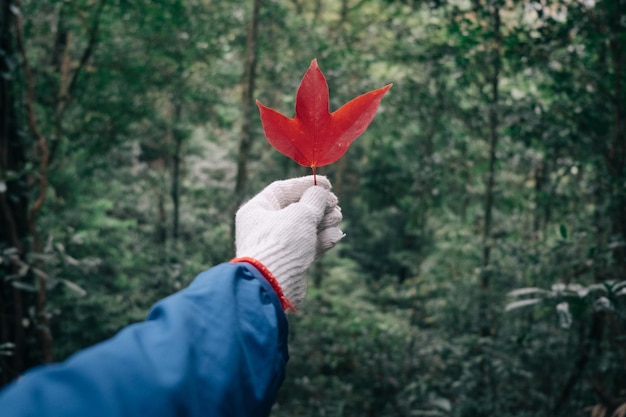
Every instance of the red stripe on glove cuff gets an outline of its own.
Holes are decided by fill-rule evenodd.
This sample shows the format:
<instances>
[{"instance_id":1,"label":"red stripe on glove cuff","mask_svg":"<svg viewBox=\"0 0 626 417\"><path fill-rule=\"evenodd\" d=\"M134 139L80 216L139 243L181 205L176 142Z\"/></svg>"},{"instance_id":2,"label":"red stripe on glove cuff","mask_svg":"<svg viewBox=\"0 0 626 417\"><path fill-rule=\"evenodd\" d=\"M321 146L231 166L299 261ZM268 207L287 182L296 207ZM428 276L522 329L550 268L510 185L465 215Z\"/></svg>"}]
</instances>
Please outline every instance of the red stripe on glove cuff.
<instances>
[{"instance_id":1,"label":"red stripe on glove cuff","mask_svg":"<svg viewBox=\"0 0 626 417\"><path fill-rule=\"evenodd\" d=\"M284 294L282 289L276 278L261 262L256 259L249 257L239 257L231 260L230 263L234 263L245 262L250 264L254 266L264 277L269 283L276 293L281 303L283 310L289 309L296 313L296 310L291 303Z\"/></svg>"}]
</instances>

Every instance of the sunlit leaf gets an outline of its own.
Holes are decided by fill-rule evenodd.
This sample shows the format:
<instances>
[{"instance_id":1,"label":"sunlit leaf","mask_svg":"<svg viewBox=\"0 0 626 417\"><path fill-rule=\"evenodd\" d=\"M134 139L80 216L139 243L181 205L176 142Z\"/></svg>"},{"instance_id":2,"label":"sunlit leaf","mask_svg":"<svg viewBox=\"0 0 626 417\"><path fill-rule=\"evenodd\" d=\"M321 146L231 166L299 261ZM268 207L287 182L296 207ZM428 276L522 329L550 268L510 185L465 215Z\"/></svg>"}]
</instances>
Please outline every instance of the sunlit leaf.
<instances>
[{"instance_id":1,"label":"sunlit leaf","mask_svg":"<svg viewBox=\"0 0 626 417\"><path fill-rule=\"evenodd\" d=\"M521 308L533 305L540 303L543 299L535 298L533 299L529 299L516 301L511 303L507 304L505 308L505 311L510 311Z\"/></svg>"},{"instance_id":2,"label":"sunlit leaf","mask_svg":"<svg viewBox=\"0 0 626 417\"><path fill-rule=\"evenodd\" d=\"M522 288L511 291L507 294L507 296L512 297L517 297L526 295L537 294L547 294L550 292L543 289L535 287L525 287L527 288Z\"/></svg>"},{"instance_id":3,"label":"sunlit leaf","mask_svg":"<svg viewBox=\"0 0 626 417\"><path fill-rule=\"evenodd\" d=\"M29 284L19 281L12 281L12 286L18 289L29 292L36 292L39 290L33 285Z\"/></svg>"},{"instance_id":4,"label":"sunlit leaf","mask_svg":"<svg viewBox=\"0 0 626 417\"><path fill-rule=\"evenodd\" d=\"M86 295L87 291L75 283L71 281L64 279L59 280L67 287L81 297Z\"/></svg>"},{"instance_id":5,"label":"sunlit leaf","mask_svg":"<svg viewBox=\"0 0 626 417\"><path fill-rule=\"evenodd\" d=\"M556 307L557 312L559 319L560 326L563 328L569 328L573 321L572 316L569 309L569 303L565 302L560 302Z\"/></svg>"}]
</instances>

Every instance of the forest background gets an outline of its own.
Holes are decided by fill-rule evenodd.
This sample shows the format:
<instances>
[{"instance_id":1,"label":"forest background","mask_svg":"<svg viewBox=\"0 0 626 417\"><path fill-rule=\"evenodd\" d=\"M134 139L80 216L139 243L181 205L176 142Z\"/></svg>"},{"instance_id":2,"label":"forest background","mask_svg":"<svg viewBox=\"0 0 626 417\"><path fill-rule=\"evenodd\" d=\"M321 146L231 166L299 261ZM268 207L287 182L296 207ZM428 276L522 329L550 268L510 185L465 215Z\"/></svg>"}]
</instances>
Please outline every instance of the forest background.
<instances>
[{"instance_id":1,"label":"forest background","mask_svg":"<svg viewBox=\"0 0 626 417\"><path fill-rule=\"evenodd\" d=\"M298 82L312 59L316 57L330 85L332 111L356 95L393 82L372 125L339 162L318 171L330 177L343 210L346 238L311 270L307 306L290 317L290 364L272 416L625 416L626 412L626 6L625 0L314 0L0 0L0 384L6 384L30 366L58 360L110 336L129 323L142 320L153 302L187 285L202 270L231 258L233 215L238 205L272 181L309 173L271 148L264 139L254 99L290 115Z\"/></svg>"}]
</instances>

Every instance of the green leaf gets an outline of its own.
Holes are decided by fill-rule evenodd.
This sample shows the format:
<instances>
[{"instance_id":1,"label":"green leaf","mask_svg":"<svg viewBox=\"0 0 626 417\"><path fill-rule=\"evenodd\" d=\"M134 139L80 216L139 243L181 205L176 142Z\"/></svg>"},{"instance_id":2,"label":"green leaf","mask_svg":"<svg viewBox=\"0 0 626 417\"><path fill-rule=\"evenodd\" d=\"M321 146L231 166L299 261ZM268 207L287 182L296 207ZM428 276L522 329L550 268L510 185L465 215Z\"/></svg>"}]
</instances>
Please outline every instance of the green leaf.
<instances>
[{"instance_id":1,"label":"green leaf","mask_svg":"<svg viewBox=\"0 0 626 417\"><path fill-rule=\"evenodd\" d=\"M12 286L18 289L29 292L36 292L38 291L36 287L30 284L27 284L23 282L17 281L12 281Z\"/></svg>"},{"instance_id":2,"label":"green leaf","mask_svg":"<svg viewBox=\"0 0 626 417\"><path fill-rule=\"evenodd\" d=\"M556 307L557 313L559 318L559 322L561 327L566 329L570 327L573 321L572 316L569 309L569 304L566 302L560 302Z\"/></svg>"},{"instance_id":3,"label":"green leaf","mask_svg":"<svg viewBox=\"0 0 626 417\"><path fill-rule=\"evenodd\" d=\"M511 291L507 294L507 296L512 297L516 297L533 294L547 294L550 292L548 291L540 288L534 287L524 287L526 288L522 288Z\"/></svg>"},{"instance_id":4,"label":"green leaf","mask_svg":"<svg viewBox=\"0 0 626 417\"><path fill-rule=\"evenodd\" d=\"M611 289L614 293L619 293L620 289L626 289L626 281L622 281L614 284Z\"/></svg>"},{"instance_id":5,"label":"green leaf","mask_svg":"<svg viewBox=\"0 0 626 417\"><path fill-rule=\"evenodd\" d=\"M537 304L541 302L542 300L538 298L534 298L536 299L529 299L516 301L512 303L507 304L505 308L505 311L510 311L521 308Z\"/></svg>"},{"instance_id":6,"label":"green leaf","mask_svg":"<svg viewBox=\"0 0 626 417\"><path fill-rule=\"evenodd\" d=\"M434 398L430 400L430 403L435 406L443 410L448 412L451 411L452 407L450 400L446 399L447 398L437 397L439 398Z\"/></svg>"},{"instance_id":7,"label":"green leaf","mask_svg":"<svg viewBox=\"0 0 626 417\"><path fill-rule=\"evenodd\" d=\"M71 290L75 292L78 296L82 297L86 295L87 291L75 283L66 279L61 279L60 281L64 284Z\"/></svg>"}]
</instances>

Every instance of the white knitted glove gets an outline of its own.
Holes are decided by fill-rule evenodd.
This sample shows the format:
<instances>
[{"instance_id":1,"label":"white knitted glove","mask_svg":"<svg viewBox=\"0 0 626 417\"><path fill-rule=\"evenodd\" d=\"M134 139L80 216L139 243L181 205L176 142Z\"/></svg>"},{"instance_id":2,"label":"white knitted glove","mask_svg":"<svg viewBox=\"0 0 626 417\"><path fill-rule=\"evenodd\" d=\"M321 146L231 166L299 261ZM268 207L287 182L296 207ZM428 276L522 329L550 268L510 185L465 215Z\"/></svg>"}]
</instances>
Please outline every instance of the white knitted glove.
<instances>
[{"instance_id":1,"label":"white knitted glove","mask_svg":"<svg viewBox=\"0 0 626 417\"><path fill-rule=\"evenodd\" d=\"M300 308L306 295L306 271L314 260L337 243L344 235L338 226L343 217L336 196L330 191L331 185L326 177L317 175L317 186L313 185L313 176L303 177L273 182L239 209L236 215L236 258L249 257L258 260L275 276L285 296L294 308Z\"/></svg>"}]
</instances>

